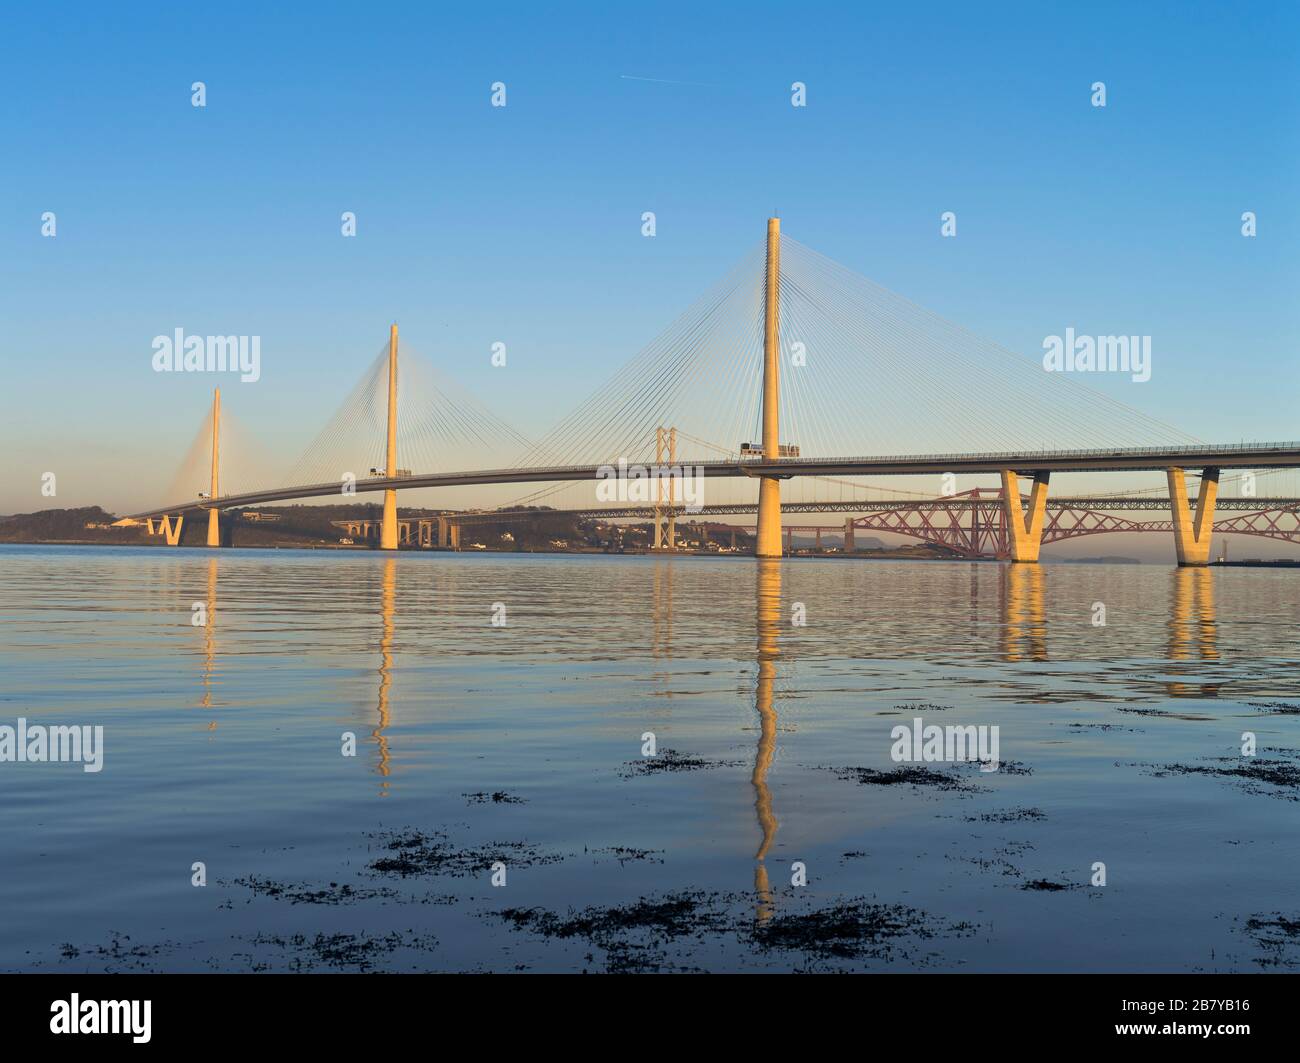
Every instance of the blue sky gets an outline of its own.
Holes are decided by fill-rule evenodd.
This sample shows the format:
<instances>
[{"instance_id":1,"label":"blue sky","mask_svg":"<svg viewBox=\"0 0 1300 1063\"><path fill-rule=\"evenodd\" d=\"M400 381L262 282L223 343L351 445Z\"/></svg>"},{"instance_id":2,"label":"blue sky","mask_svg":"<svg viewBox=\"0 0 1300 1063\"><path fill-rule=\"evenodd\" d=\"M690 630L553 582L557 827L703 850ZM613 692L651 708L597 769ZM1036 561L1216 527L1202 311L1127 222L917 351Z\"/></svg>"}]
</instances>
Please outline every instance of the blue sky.
<instances>
[{"instance_id":1,"label":"blue sky","mask_svg":"<svg viewBox=\"0 0 1300 1063\"><path fill-rule=\"evenodd\" d=\"M60 470L59 504L126 508L155 501L144 480L166 481L203 415L213 381L201 374L152 373L150 339L171 331L262 336L262 380L226 389L242 421L286 451L302 447L336 407L398 319L406 340L530 435L538 435L644 344L759 240L774 207L790 235L921 304L1032 358L1061 330L1153 335L1155 374L1141 389L1107 381L1117 396L1206 440L1297 438L1300 234L1295 189L1300 186L1300 8L1293 4L697 5L369 5L53 5L10 10L0 48L0 349L5 383L0 404L0 513L40 508L39 471ZM939 214L958 212L958 238L939 238ZM508 370L488 365L493 340L509 344ZM358 213L358 238L339 237L341 211ZM1242 211L1258 213L1259 237L1240 236ZM492 82L507 83L508 107L489 107ZM41 212L57 213L58 237L40 237ZM790 84L807 83L808 107L790 107ZM1090 84L1106 82L1108 107L1089 106ZM208 107L191 107L190 84L207 83ZM658 236L639 235L644 210L657 213Z\"/></svg>"}]
</instances>

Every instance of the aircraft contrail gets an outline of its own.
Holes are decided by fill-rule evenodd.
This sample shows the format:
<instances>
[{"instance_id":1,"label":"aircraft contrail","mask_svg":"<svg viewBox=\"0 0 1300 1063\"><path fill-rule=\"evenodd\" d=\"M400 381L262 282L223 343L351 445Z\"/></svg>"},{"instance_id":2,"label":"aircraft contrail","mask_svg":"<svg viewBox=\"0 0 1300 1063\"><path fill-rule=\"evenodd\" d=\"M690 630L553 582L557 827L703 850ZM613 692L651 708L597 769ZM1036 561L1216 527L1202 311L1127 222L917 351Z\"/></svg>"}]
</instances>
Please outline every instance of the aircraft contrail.
<instances>
[{"instance_id":1,"label":"aircraft contrail","mask_svg":"<svg viewBox=\"0 0 1300 1063\"><path fill-rule=\"evenodd\" d=\"M690 86L699 87L719 87L713 84L644 77L629 75L620 75L620 79L635 80L649 82Z\"/></svg>"}]
</instances>

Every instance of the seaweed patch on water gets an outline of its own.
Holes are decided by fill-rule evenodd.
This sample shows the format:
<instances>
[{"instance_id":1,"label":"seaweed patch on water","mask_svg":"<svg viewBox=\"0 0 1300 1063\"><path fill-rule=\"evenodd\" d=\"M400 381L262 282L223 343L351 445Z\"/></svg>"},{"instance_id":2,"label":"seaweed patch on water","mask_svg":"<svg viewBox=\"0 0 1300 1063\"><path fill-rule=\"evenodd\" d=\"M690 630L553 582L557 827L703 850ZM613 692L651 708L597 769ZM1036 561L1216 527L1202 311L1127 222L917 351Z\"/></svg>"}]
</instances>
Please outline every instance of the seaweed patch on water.
<instances>
[{"instance_id":1,"label":"seaweed patch on water","mask_svg":"<svg viewBox=\"0 0 1300 1063\"><path fill-rule=\"evenodd\" d=\"M465 877L488 872L497 861L504 862L510 867L532 867L561 862L565 856L547 851L526 842L492 842L472 847L457 847L441 832L422 832L411 828L401 831L371 835L377 838L386 854L367 865L369 869L381 875L409 876L440 875Z\"/></svg>"},{"instance_id":2,"label":"seaweed patch on water","mask_svg":"<svg viewBox=\"0 0 1300 1063\"><path fill-rule=\"evenodd\" d=\"M894 709L901 712L911 712L915 713L924 712L940 712L947 711L952 707L933 703L913 702L907 702L894 706Z\"/></svg>"},{"instance_id":3,"label":"seaweed patch on water","mask_svg":"<svg viewBox=\"0 0 1300 1063\"><path fill-rule=\"evenodd\" d=\"M1217 778L1235 784L1245 792L1291 801L1300 801L1300 767L1294 761L1296 755L1290 751L1269 749L1265 752L1278 753L1283 757L1236 757L1206 758L1211 763L1193 765L1181 764L1143 765L1152 776L1159 778L1175 775L1201 775Z\"/></svg>"},{"instance_id":4,"label":"seaweed patch on water","mask_svg":"<svg viewBox=\"0 0 1300 1063\"><path fill-rule=\"evenodd\" d=\"M937 935L958 936L973 933L975 928L969 923L947 924L922 911L902 905L878 903L861 898L850 898L833 905L807 912L783 914L751 925L744 935L759 950L797 951L816 959L870 959L891 960L902 954L901 942L906 939L929 939Z\"/></svg>"},{"instance_id":5,"label":"seaweed patch on water","mask_svg":"<svg viewBox=\"0 0 1300 1063\"><path fill-rule=\"evenodd\" d=\"M967 791L977 789L968 781L961 778L951 769L938 769L914 765L905 765L886 771L862 767L825 767L839 778L856 782L860 785L888 786L899 785L930 788L947 791Z\"/></svg>"},{"instance_id":6,"label":"seaweed patch on water","mask_svg":"<svg viewBox=\"0 0 1300 1063\"><path fill-rule=\"evenodd\" d=\"M1031 807L991 811L977 815L964 817L966 822L1007 823L1045 820L1048 816L1040 809Z\"/></svg>"},{"instance_id":7,"label":"seaweed patch on water","mask_svg":"<svg viewBox=\"0 0 1300 1063\"><path fill-rule=\"evenodd\" d=\"M1036 879L1023 882L1019 889L1028 891L1057 892L1068 891L1082 888L1081 884L1055 881L1044 879Z\"/></svg>"},{"instance_id":8,"label":"seaweed patch on water","mask_svg":"<svg viewBox=\"0 0 1300 1063\"><path fill-rule=\"evenodd\" d=\"M1148 717L1159 717L1197 722L1213 720L1213 717L1204 714L1172 711L1152 708L1132 708L1120 707L1115 710L1124 713Z\"/></svg>"},{"instance_id":9,"label":"seaweed patch on water","mask_svg":"<svg viewBox=\"0 0 1300 1063\"><path fill-rule=\"evenodd\" d=\"M728 925L726 911L717 904L722 895L701 891L684 891L657 898L642 898L630 904L610 907L595 906L577 911L571 910L564 916L542 908L507 908L495 914L516 928L525 928L549 938L584 938L599 944L607 943L612 936L632 931L644 931L661 938L670 939L725 929Z\"/></svg>"},{"instance_id":10,"label":"seaweed patch on water","mask_svg":"<svg viewBox=\"0 0 1300 1063\"><path fill-rule=\"evenodd\" d=\"M250 891L254 897L261 896L277 900L285 900L293 904L313 904L338 905L379 898L393 898L399 896L396 891L389 889L379 889L357 888L350 885L331 882L322 888L312 888L306 884L283 883L253 875L226 881L219 881L219 885L244 887Z\"/></svg>"},{"instance_id":11,"label":"seaweed patch on water","mask_svg":"<svg viewBox=\"0 0 1300 1063\"><path fill-rule=\"evenodd\" d=\"M1247 706L1258 710L1263 713L1277 715L1300 715L1300 705L1278 701L1267 701L1265 702L1248 702Z\"/></svg>"},{"instance_id":12,"label":"seaweed patch on water","mask_svg":"<svg viewBox=\"0 0 1300 1063\"><path fill-rule=\"evenodd\" d=\"M78 948L70 943L64 943L58 952L63 959L80 959L84 962L94 961L101 964L103 973L116 973L128 971L145 972L154 972L162 969L154 962L160 957L181 948L180 942L166 941L150 945L133 943L130 935L112 931L110 943L106 945L86 946Z\"/></svg>"},{"instance_id":13,"label":"seaweed patch on water","mask_svg":"<svg viewBox=\"0 0 1300 1063\"><path fill-rule=\"evenodd\" d=\"M852 898L827 907L754 918L753 896L697 891L685 891L640 899L627 905L571 910L564 915L541 908L512 908L484 915L500 918L514 929L552 938L584 940L606 952L605 969L611 972L680 969L671 966L669 950L677 944L697 947L711 939L722 945L732 942L748 946L753 953L798 952L810 960L894 959L907 956L903 943L937 936L974 933L971 923L948 924L910 907Z\"/></svg>"},{"instance_id":14,"label":"seaweed patch on water","mask_svg":"<svg viewBox=\"0 0 1300 1063\"><path fill-rule=\"evenodd\" d=\"M996 872L1005 877L1022 878L1024 872L1002 856L987 857L979 855L959 854L947 854L945 858L951 860L960 860L974 865L982 871L989 872Z\"/></svg>"},{"instance_id":15,"label":"seaweed patch on water","mask_svg":"<svg viewBox=\"0 0 1300 1063\"><path fill-rule=\"evenodd\" d=\"M660 858L664 850L652 850L621 846L613 846L589 850L592 854L608 855L617 860L620 866L632 861L646 861L661 864L665 862Z\"/></svg>"},{"instance_id":16,"label":"seaweed patch on water","mask_svg":"<svg viewBox=\"0 0 1300 1063\"><path fill-rule=\"evenodd\" d=\"M644 898L627 905L570 910L564 915L542 908L508 908L491 914L518 930L524 930L551 939L583 939L606 952L605 971L612 973L652 972L683 969L671 965L664 945L683 938L699 939L704 934L725 931L728 921L721 894L698 891L683 891L658 897Z\"/></svg>"},{"instance_id":17,"label":"seaweed patch on water","mask_svg":"<svg viewBox=\"0 0 1300 1063\"><path fill-rule=\"evenodd\" d=\"M624 763L625 770L618 773L624 779L666 772L702 770L720 767L735 767L743 765L744 761L734 760L711 759L683 754L677 751L665 748L658 751L656 755Z\"/></svg>"},{"instance_id":18,"label":"seaweed patch on water","mask_svg":"<svg viewBox=\"0 0 1300 1063\"><path fill-rule=\"evenodd\" d=\"M373 936L364 934L338 933L295 934L287 936L259 933L248 939L252 945L276 947L292 954L289 966L292 971L306 971L322 968L367 972L374 970L377 963L404 949L425 953L434 951L438 946L438 939L430 934L399 933L395 931L384 935Z\"/></svg>"},{"instance_id":19,"label":"seaweed patch on water","mask_svg":"<svg viewBox=\"0 0 1300 1063\"><path fill-rule=\"evenodd\" d=\"M497 791L490 793L482 792L464 793L460 796L465 798L468 804L485 804L490 802L496 804L519 804L526 803L526 799L508 793L504 791Z\"/></svg>"},{"instance_id":20,"label":"seaweed patch on water","mask_svg":"<svg viewBox=\"0 0 1300 1063\"><path fill-rule=\"evenodd\" d=\"M1300 968L1300 916L1289 918L1277 912L1266 915L1256 915L1248 918L1244 926L1244 931L1261 951L1261 955L1254 959L1255 964L1262 967Z\"/></svg>"}]
</instances>

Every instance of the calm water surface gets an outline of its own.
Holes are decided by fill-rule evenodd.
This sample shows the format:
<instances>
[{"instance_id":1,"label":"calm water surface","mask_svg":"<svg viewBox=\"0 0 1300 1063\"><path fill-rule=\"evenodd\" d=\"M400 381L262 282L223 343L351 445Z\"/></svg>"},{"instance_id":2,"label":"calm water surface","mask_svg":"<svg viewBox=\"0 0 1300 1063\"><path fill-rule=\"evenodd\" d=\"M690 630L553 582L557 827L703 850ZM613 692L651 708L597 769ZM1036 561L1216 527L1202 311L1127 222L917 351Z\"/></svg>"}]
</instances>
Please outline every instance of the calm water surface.
<instances>
[{"instance_id":1,"label":"calm water surface","mask_svg":"<svg viewBox=\"0 0 1300 1063\"><path fill-rule=\"evenodd\" d=\"M103 724L105 768L95 775L74 764L0 764L0 966L8 970L812 970L821 969L1264 970L1300 967L1300 644L1300 573L1115 566L584 557L0 547L0 723ZM1001 770L943 763L913 772L891 760L891 728L919 717L927 724L999 726ZM1257 736L1258 754L1242 757L1243 731ZM206 865L207 886L191 885L194 862ZM356 756L341 755L345 732L356 735Z\"/></svg>"}]
</instances>

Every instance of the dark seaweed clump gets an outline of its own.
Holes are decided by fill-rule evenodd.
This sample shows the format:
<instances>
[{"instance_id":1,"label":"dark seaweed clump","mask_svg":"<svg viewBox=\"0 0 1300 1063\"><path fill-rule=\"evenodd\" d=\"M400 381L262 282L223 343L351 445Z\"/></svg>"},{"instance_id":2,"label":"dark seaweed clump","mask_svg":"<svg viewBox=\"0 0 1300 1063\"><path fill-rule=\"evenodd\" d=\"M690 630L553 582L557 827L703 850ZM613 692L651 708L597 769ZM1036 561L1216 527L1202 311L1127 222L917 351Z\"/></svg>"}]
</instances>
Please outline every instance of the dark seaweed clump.
<instances>
[{"instance_id":1,"label":"dark seaweed clump","mask_svg":"<svg viewBox=\"0 0 1300 1063\"><path fill-rule=\"evenodd\" d=\"M1271 714L1286 715L1300 715L1300 705L1277 701L1270 701L1266 702L1248 702L1248 706Z\"/></svg>"},{"instance_id":2,"label":"dark seaweed clump","mask_svg":"<svg viewBox=\"0 0 1300 1063\"><path fill-rule=\"evenodd\" d=\"M595 853L612 855L621 866L631 861L645 861L663 864L663 860L657 857L662 854L663 850L652 850L621 846L614 846L591 850Z\"/></svg>"},{"instance_id":3,"label":"dark seaweed clump","mask_svg":"<svg viewBox=\"0 0 1300 1063\"><path fill-rule=\"evenodd\" d=\"M717 907L718 896L700 891L684 891L659 898L643 898L631 904L609 907L591 907L563 915L541 908L508 908L496 914L516 930L526 930L548 938L586 940L606 952L605 969L609 973L646 973L685 969L671 966L664 947L667 943L686 937L697 938L726 928L726 914Z\"/></svg>"},{"instance_id":4,"label":"dark seaweed clump","mask_svg":"<svg viewBox=\"0 0 1300 1063\"><path fill-rule=\"evenodd\" d=\"M463 877L489 872L495 862L503 862L509 867L528 867L559 862L564 858L524 842L494 842L478 847L456 847L440 832L423 833L417 830L408 830L379 836L387 853L369 864L369 869L380 874L405 877L421 875L445 875Z\"/></svg>"},{"instance_id":5,"label":"dark seaweed clump","mask_svg":"<svg viewBox=\"0 0 1300 1063\"><path fill-rule=\"evenodd\" d=\"M619 773L624 778L629 778L666 772L701 770L719 767L732 767L741 765L743 761L715 760L683 754L671 749L660 749L655 756L643 758L625 763L625 770Z\"/></svg>"},{"instance_id":6,"label":"dark seaweed clump","mask_svg":"<svg viewBox=\"0 0 1300 1063\"><path fill-rule=\"evenodd\" d=\"M1265 795L1291 801L1300 800L1300 766L1287 759L1259 757L1247 757L1239 758L1226 757L1213 759L1210 764L1189 765L1176 763L1161 766L1152 772L1157 778L1169 775L1200 775L1218 778L1238 784L1249 793ZM1211 764L1228 765L1215 767Z\"/></svg>"},{"instance_id":7,"label":"dark seaweed clump","mask_svg":"<svg viewBox=\"0 0 1300 1063\"><path fill-rule=\"evenodd\" d=\"M297 954L290 965L293 970L310 970L321 966L367 973L374 969L376 962L404 948L428 953L438 948L438 939L432 935L403 935L394 931L386 935L374 936L363 934L341 933L307 935L296 934L285 937L276 935L258 934L250 939L252 944L260 946L269 945Z\"/></svg>"},{"instance_id":8,"label":"dark seaweed clump","mask_svg":"<svg viewBox=\"0 0 1300 1063\"><path fill-rule=\"evenodd\" d=\"M496 791L489 794L485 792L465 793L461 795L466 799L468 804L484 804L490 802L498 804L520 804L525 803L525 799L508 793L504 791Z\"/></svg>"},{"instance_id":9,"label":"dark seaweed clump","mask_svg":"<svg viewBox=\"0 0 1300 1063\"><path fill-rule=\"evenodd\" d=\"M1039 808L1017 808L1016 809L1000 810L984 813L977 816L965 816L965 822L1008 823L1033 821L1047 819L1046 814Z\"/></svg>"},{"instance_id":10,"label":"dark seaweed clump","mask_svg":"<svg viewBox=\"0 0 1300 1063\"><path fill-rule=\"evenodd\" d=\"M1272 913L1267 916L1254 915L1246 921L1245 930L1264 954L1254 961L1261 967L1282 967L1293 968L1300 967L1300 917L1289 918L1279 913Z\"/></svg>"},{"instance_id":11,"label":"dark seaweed clump","mask_svg":"<svg viewBox=\"0 0 1300 1063\"><path fill-rule=\"evenodd\" d=\"M232 880L229 884L247 888L256 896L263 896L278 900L286 900L293 904L316 904L337 905L384 897L393 897L397 894L393 890L357 888L350 885L331 882L325 888L313 889L304 884L281 883L255 875Z\"/></svg>"},{"instance_id":12,"label":"dark seaweed clump","mask_svg":"<svg viewBox=\"0 0 1300 1063\"><path fill-rule=\"evenodd\" d=\"M744 943L757 952L799 952L811 960L892 959L902 955L903 941L974 932L970 924L947 924L906 906L872 902L862 898L849 899L822 909L755 918L751 898L693 891L686 891L612 907L592 907L563 915L540 908L510 908L494 914L517 929L555 938L587 940L606 952L606 970L670 970L666 947L678 941L700 944L709 935Z\"/></svg>"},{"instance_id":13,"label":"dark seaweed clump","mask_svg":"<svg viewBox=\"0 0 1300 1063\"><path fill-rule=\"evenodd\" d=\"M935 936L936 929L948 934L969 932L974 929L965 923L936 927L934 919L920 911L903 905L874 903L858 898L804 913L783 914L752 926L747 935L756 947L767 950L799 951L811 957L822 959L892 958L896 950L896 941L906 938L926 939Z\"/></svg>"},{"instance_id":14,"label":"dark seaweed clump","mask_svg":"<svg viewBox=\"0 0 1300 1063\"><path fill-rule=\"evenodd\" d=\"M906 765L887 771L858 767L829 768L833 773L843 779L855 781L861 785L876 785L880 786L907 785L917 787L929 787L942 790L966 790L972 788L971 784L955 775L951 770L942 770L916 765Z\"/></svg>"}]
</instances>

